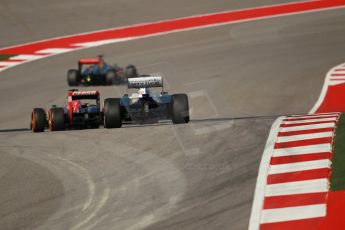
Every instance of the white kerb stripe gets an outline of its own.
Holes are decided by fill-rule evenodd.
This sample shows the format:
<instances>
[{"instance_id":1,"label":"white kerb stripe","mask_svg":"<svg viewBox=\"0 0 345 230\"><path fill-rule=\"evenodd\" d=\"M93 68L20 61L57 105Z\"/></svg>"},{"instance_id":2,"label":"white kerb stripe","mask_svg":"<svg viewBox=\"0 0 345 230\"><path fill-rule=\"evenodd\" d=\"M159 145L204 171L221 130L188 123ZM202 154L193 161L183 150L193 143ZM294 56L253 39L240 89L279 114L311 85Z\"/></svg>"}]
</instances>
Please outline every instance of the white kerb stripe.
<instances>
[{"instance_id":1,"label":"white kerb stripe","mask_svg":"<svg viewBox=\"0 0 345 230\"><path fill-rule=\"evenodd\" d=\"M339 114L338 112L335 112L331 113L321 113L306 115L292 115L288 117L285 119L284 120L288 119L303 118L307 119L310 118L319 118L327 116L338 116Z\"/></svg>"},{"instance_id":2,"label":"white kerb stripe","mask_svg":"<svg viewBox=\"0 0 345 230\"><path fill-rule=\"evenodd\" d=\"M132 40L133 40L133 37L127 37L125 38L109 39L103 40L92 42L79 43L73 44L73 46L86 47L94 47L103 45L116 43L121 42Z\"/></svg>"},{"instance_id":3,"label":"white kerb stripe","mask_svg":"<svg viewBox=\"0 0 345 230\"><path fill-rule=\"evenodd\" d=\"M345 75L341 77L331 77L330 81L331 80L332 82L332 80L336 81L340 81L345 80Z\"/></svg>"},{"instance_id":4,"label":"white kerb stripe","mask_svg":"<svg viewBox=\"0 0 345 230\"><path fill-rule=\"evenodd\" d=\"M335 123L333 122L329 122L331 123L314 124L308 125L297 126L287 127L281 127L281 132L298 131L309 130L313 129L326 128L333 128L335 127Z\"/></svg>"},{"instance_id":5,"label":"white kerb stripe","mask_svg":"<svg viewBox=\"0 0 345 230\"><path fill-rule=\"evenodd\" d=\"M299 135L287 136L282 136L278 137L277 142L277 143L288 142L295 141L306 140L320 138L331 137L333 136L333 132L321 132L319 133L303 134Z\"/></svg>"},{"instance_id":6,"label":"white kerb stripe","mask_svg":"<svg viewBox=\"0 0 345 230\"><path fill-rule=\"evenodd\" d=\"M298 155L314 153L325 152L331 152L332 148L331 142L326 144L322 144L314 145L303 146L287 148L275 149L273 155L275 157L285 156Z\"/></svg>"},{"instance_id":7,"label":"white kerb stripe","mask_svg":"<svg viewBox=\"0 0 345 230\"><path fill-rule=\"evenodd\" d=\"M272 209L267 209L262 211L261 220L261 224L272 223L286 221L298 220L305 219L313 218L322 217L326 216L326 205L324 204L318 204L314 205L309 205L293 207L282 208Z\"/></svg>"},{"instance_id":8,"label":"white kerb stripe","mask_svg":"<svg viewBox=\"0 0 345 230\"><path fill-rule=\"evenodd\" d=\"M331 76L330 79L333 80L341 80L345 78L345 74L339 75L338 73L337 75Z\"/></svg>"},{"instance_id":9,"label":"white kerb stripe","mask_svg":"<svg viewBox=\"0 0 345 230\"><path fill-rule=\"evenodd\" d=\"M267 185L266 190L266 194L265 192L266 197L271 196L277 196L288 195L301 194L310 193L327 192L328 190L328 183L329 183L327 178L322 179L308 180L303 181L291 182Z\"/></svg>"},{"instance_id":10,"label":"white kerb stripe","mask_svg":"<svg viewBox=\"0 0 345 230\"><path fill-rule=\"evenodd\" d=\"M40 50L35 53L42 54L59 54L72 51L72 50L76 50L75 49L69 48L50 48L48 49Z\"/></svg>"},{"instance_id":11,"label":"white kerb stripe","mask_svg":"<svg viewBox=\"0 0 345 230\"><path fill-rule=\"evenodd\" d=\"M7 66L5 67L15 66L20 64L23 62L0 62L0 66Z\"/></svg>"},{"instance_id":12,"label":"white kerb stripe","mask_svg":"<svg viewBox=\"0 0 345 230\"><path fill-rule=\"evenodd\" d=\"M282 122L282 124L297 124L301 123L314 122L332 121L336 121L337 119L337 117L333 117L329 118L325 118L309 119L299 120L295 121L291 121L287 120Z\"/></svg>"},{"instance_id":13,"label":"white kerb stripe","mask_svg":"<svg viewBox=\"0 0 345 230\"><path fill-rule=\"evenodd\" d=\"M40 59L46 57L42 55L16 55L18 56L14 56L9 59L12 60L21 60L25 61L34 60Z\"/></svg>"},{"instance_id":14,"label":"white kerb stripe","mask_svg":"<svg viewBox=\"0 0 345 230\"><path fill-rule=\"evenodd\" d=\"M276 174L294 172L308 170L319 169L326 168L330 168L331 162L329 159L324 159L320 160L308 161L285 164L271 165L270 167L269 174Z\"/></svg>"},{"instance_id":15,"label":"white kerb stripe","mask_svg":"<svg viewBox=\"0 0 345 230\"><path fill-rule=\"evenodd\" d=\"M345 83L345 80L335 81L330 80L329 83L330 86L333 86Z\"/></svg>"},{"instance_id":16,"label":"white kerb stripe","mask_svg":"<svg viewBox=\"0 0 345 230\"><path fill-rule=\"evenodd\" d=\"M345 76L345 70L342 70L342 69L338 71L335 71L331 74L344 74Z\"/></svg>"}]
</instances>

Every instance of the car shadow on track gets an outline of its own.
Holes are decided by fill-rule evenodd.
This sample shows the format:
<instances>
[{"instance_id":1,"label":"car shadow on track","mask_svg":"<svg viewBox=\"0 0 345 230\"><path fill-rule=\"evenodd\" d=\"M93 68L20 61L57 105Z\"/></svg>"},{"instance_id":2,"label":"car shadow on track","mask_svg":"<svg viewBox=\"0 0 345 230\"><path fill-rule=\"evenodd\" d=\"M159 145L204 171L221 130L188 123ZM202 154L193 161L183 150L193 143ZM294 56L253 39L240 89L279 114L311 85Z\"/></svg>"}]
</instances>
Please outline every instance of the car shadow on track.
<instances>
[{"instance_id":1,"label":"car shadow on track","mask_svg":"<svg viewBox=\"0 0 345 230\"><path fill-rule=\"evenodd\" d=\"M224 121L247 120L260 120L271 119L275 119L281 116L288 116L293 114L287 114L289 115L284 114L286 115L271 115L251 116L231 117L210 118L198 119L192 119L191 118L190 123L215 122ZM122 126L122 128L132 128L147 127L168 126L173 125L172 122L168 121L163 121L165 122L154 123L134 124L127 124ZM0 129L0 133L22 132L25 132L32 131L28 128L12 128L14 129L8 128L10 129ZM72 129L64 130L65 131L69 131L88 130L92 130L94 129L80 128L76 128Z\"/></svg>"},{"instance_id":2,"label":"car shadow on track","mask_svg":"<svg viewBox=\"0 0 345 230\"><path fill-rule=\"evenodd\" d=\"M289 116L287 115L263 115L259 116L250 116L232 117L226 117L214 118L196 119L192 119L191 122L194 123L206 122L210 122L215 121L213 122L222 121L226 121L243 120L260 120L271 119L275 119L281 116Z\"/></svg>"},{"instance_id":3,"label":"car shadow on track","mask_svg":"<svg viewBox=\"0 0 345 230\"><path fill-rule=\"evenodd\" d=\"M6 133L17 132L32 131L28 128L16 128L14 129L0 129L0 133Z\"/></svg>"}]
</instances>

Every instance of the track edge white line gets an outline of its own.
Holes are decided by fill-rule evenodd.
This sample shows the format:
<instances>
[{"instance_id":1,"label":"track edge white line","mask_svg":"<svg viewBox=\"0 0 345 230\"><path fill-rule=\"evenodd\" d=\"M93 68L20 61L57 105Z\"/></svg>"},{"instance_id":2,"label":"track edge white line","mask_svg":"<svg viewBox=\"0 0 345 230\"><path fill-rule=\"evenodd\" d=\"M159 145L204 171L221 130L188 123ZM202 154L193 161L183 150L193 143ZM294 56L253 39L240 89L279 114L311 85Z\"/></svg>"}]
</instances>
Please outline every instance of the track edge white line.
<instances>
[{"instance_id":1,"label":"track edge white line","mask_svg":"<svg viewBox=\"0 0 345 230\"><path fill-rule=\"evenodd\" d=\"M287 117L283 116L278 118L277 118L271 127L270 133L268 138L266 144L263 155L261 159L257 180L255 189L253 202L250 219L249 224L249 230L258 230L260 225L261 215L263 208L264 199L265 195L265 191L267 183L267 178L269 171L270 160L273 155L275 142L278 137L281 121Z\"/></svg>"}]
</instances>

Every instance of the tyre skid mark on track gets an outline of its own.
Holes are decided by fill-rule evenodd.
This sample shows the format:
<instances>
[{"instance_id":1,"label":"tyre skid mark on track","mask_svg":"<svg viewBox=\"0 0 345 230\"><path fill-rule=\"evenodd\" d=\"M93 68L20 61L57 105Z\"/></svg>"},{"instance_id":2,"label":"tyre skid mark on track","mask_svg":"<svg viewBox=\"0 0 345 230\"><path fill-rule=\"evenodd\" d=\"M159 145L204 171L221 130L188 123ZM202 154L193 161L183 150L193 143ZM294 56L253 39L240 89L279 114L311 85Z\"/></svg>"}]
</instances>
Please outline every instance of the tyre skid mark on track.
<instances>
[{"instance_id":1,"label":"tyre skid mark on track","mask_svg":"<svg viewBox=\"0 0 345 230\"><path fill-rule=\"evenodd\" d=\"M70 228L71 230L84 229L86 224L88 224L100 211L106 203L110 195L110 188L108 187L106 187L99 202L98 201L95 207L89 215L84 219L77 224Z\"/></svg>"},{"instance_id":2,"label":"tyre skid mark on track","mask_svg":"<svg viewBox=\"0 0 345 230\"><path fill-rule=\"evenodd\" d=\"M55 167L60 168L56 162L63 162L63 166L62 171L65 171L67 169L79 177L87 185L88 189L88 194L86 200L80 204L74 206L63 210L64 211L59 211L52 216L53 219L57 221L66 214L78 211L81 215L81 211L86 214L91 211L91 214L85 218L72 228L76 230L81 228L84 229L84 225L89 222L93 218L89 218L96 216L99 211L104 205L109 196L108 193L110 193L110 189L106 180L103 178L103 183L105 187L103 194L99 202L95 198L95 190L96 186L92 178L87 169L80 165L68 159L54 155L48 151L52 149L48 149L44 150L46 158L30 155L25 154L25 158L41 165L47 166L47 164ZM32 149L32 146L21 146L20 153L14 153L16 150L8 151L20 157L23 157L26 148ZM9 145L8 148L12 148L14 146ZM65 148L60 151L64 152ZM93 206L97 206L94 209ZM1 147L6 147L5 145ZM40 152L39 150L36 152ZM18 148L18 146L15 147Z\"/></svg>"},{"instance_id":3,"label":"tyre skid mark on track","mask_svg":"<svg viewBox=\"0 0 345 230\"><path fill-rule=\"evenodd\" d=\"M86 183L88 187L88 197L85 202L83 206L82 211L84 211L89 208L94 198L95 194L95 187L96 187L94 182L92 179L92 178L86 169L80 165L72 161L65 158L60 157L52 155L54 157L59 160L67 163L78 169L78 171L80 171L82 175L85 179Z\"/></svg>"},{"instance_id":4,"label":"tyre skid mark on track","mask_svg":"<svg viewBox=\"0 0 345 230\"><path fill-rule=\"evenodd\" d=\"M104 190L99 201L95 199L96 193L96 185L92 178L87 169L80 165L68 159L50 154L46 153L51 157L68 164L72 166L84 180L88 188L88 194L87 198L82 205L79 205L70 209L69 208L69 213L81 209L82 212L87 213L87 211L92 212L76 224L69 229L73 230L84 229L89 222L96 216L105 204L109 197L110 193L110 188L106 179L103 179L103 183L105 186ZM61 213L65 214L66 212Z\"/></svg>"}]
</instances>

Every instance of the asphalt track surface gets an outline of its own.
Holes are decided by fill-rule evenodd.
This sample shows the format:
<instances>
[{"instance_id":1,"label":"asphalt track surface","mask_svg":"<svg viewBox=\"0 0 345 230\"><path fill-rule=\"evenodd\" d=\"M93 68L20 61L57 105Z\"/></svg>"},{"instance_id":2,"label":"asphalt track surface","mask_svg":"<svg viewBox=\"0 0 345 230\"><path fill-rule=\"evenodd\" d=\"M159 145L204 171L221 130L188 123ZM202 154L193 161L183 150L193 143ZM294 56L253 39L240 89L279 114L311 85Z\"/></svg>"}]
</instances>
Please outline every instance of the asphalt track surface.
<instances>
[{"instance_id":1,"label":"asphalt track surface","mask_svg":"<svg viewBox=\"0 0 345 230\"><path fill-rule=\"evenodd\" d=\"M344 61L345 9L328 11L276 18L154 37L79 51L25 64L1 73L0 96L1 111L0 116L0 229L247 229L259 163L270 126L277 114L307 113L317 99L327 70ZM113 130L77 130L62 132L34 134L27 130L31 109L39 106L48 107L52 104L63 104L66 91L65 71L73 66L79 57L105 54L109 62L123 65L134 63L144 73L163 72L170 92L189 92L192 111L192 123L174 126L170 124L134 126ZM0 46L10 45L55 36L147 21L152 21L228 9L235 9L253 6L251 1L194 1L132 1L127 4L125 0L112 5L110 1L84 1L80 11L68 1L49 6L46 1L1 1L0 14L1 41ZM125 91L125 87L98 87L103 98L119 96ZM278 1L259 1L264 6ZM107 6L102 15L99 3ZM99 13L83 15L90 10Z\"/></svg>"}]
</instances>

